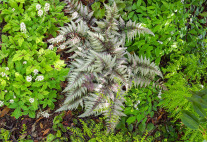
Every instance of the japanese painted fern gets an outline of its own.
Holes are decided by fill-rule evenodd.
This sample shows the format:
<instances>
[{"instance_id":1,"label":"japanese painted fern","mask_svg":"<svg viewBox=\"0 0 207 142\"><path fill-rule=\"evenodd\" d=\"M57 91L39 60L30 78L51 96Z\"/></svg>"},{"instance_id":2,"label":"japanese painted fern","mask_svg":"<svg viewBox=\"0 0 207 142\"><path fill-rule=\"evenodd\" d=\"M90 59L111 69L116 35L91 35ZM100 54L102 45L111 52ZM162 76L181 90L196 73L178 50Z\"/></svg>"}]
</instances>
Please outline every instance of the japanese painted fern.
<instances>
[{"instance_id":1,"label":"japanese painted fern","mask_svg":"<svg viewBox=\"0 0 207 142\"><path fill-rule=\"evenodd\" d=\"M60 48L65 52L74 54L69 58L73 59L69 66L71 70L68 76L68 85L63 92L67 92L67 97L63 105L58 111L75 109L80 105L85 108L85 112L79 117L84 117L95 114L104 114L107 118L107 125L109 131L114 129L118 121L119 117L125 115L122 110L124 100L123 95L132 85L132 81L137 86L147 86L154 79L155 75L163 76L162 75L158 67L147 59L142 57L140 58L136 55L129 54L126 50L125 43L125 39L132 40L137 34L144 33L155 35L148 29L143 27L139 24L131 21L126 22L118 14L118 10L115 3L112 8L105 4L106 10L106 19L99 21L92 17L93 13L79 1L73 0L66 0L68 7L67 11L72 15L72 20L66 27L61 27L60 34L58 37L50 39L49 42L53 44L60 42ZM127 90L122 90L123 85Z\"/></svg>"}]
</instances>

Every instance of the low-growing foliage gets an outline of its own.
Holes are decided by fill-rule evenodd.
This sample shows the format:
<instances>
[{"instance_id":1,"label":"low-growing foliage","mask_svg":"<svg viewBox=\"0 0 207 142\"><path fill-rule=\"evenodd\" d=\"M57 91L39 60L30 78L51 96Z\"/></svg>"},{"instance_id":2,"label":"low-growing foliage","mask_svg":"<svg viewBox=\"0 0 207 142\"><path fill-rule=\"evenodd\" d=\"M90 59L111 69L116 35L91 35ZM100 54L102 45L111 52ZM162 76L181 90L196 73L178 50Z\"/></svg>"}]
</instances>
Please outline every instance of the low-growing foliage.
<instances>
[{"instance_id":1,"label":"low-growing foliage","mask_svg":"<svg viewBox=\"0 0 207 142\"><path fill-rule=\"evenodd\" d=\"M2 41L0 54L4 56L0 56L0 80L1 84L0 89L0 104L1 106L5 105L16 110L12 114L16 119L23 115L28 115L33 118L35 118L35 112L41 105L44 109L47 105L52 109L54 109L55 98L57 98L57 91L61 90L60 81L64 81L65 77L69 70L64 68L64 61L60 61L60 56L55 54L54 50L47 49L47 44L42 40L50 34L56 35L57 26L58 24L63 25L64 22L68 21L67 17L65 17L63 13L60 13L64 6L64 3L61 3L57 0L50 3L46 1L39 0L25 1L26 0L19 1L9 0L8 3L4 2L0 7L1 13L0 19L7 23L2 30L3 32L7 32L8 36L2 34Z\"/></svg>"}]
</instances>

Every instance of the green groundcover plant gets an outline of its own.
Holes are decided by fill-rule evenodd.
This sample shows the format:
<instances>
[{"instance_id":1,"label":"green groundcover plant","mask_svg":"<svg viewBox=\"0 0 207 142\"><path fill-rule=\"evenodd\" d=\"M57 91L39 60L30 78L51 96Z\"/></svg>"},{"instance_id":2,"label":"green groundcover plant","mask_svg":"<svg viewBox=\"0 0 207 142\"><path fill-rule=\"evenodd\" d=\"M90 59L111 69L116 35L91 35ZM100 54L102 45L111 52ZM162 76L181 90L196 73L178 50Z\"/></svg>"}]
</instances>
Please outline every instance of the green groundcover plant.
<instances>
[{"instance_id":1,"label":"green groundcover plant","mask_svg":"<svg viewBox=\"0 0 207 142\"><path fill-rule=\"evenodd\" d=\"M66 76L69 70L64 68L65 66L64 61L60 61L60 55L55 54L56 47L49 47L47 50L47 44L42 40L51 34L55 36L58 25L63 25L63 23L68 21L68 18L61 12L65 4L61 3L57 0L53 1L31 0L18 0L20 1L9 0L8 2L4 2L0 7L1 13L0 19L6 23L2 30L2 31L8 35L2 35L2 43L0 46L0 83L1 81L0 90L0 106L5 105L16 110L11 115L17 118L23 115L28 115L33 118L35 117L35 112L41 105L44 109L47 106L54 110L54 103L57 97L57 91L61 90L60 81L64 81L64 76Z\"/></svg>"}]
</instances>

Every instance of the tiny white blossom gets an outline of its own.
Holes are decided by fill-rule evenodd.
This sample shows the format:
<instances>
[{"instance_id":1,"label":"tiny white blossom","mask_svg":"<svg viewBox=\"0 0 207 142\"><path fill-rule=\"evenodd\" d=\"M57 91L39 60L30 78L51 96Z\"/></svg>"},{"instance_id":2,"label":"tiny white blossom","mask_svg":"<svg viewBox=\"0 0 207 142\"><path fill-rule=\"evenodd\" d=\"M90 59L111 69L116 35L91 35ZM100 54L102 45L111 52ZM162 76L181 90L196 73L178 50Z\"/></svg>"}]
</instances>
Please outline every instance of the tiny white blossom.
<instances>
[{"instance_id":1,"label":"tiny white blossom","mask_svg":"<svg viewBox=\"0 0 207 142\"><path fill-rule=\"evenodd\" d=\"M62 35L60 35L55 38L57 43L60 42L64 39L64 36Z\"/></svg>"},{"instance_id":2,"label":"tiny white blossom","mask_svg":"<svg viewBox=\"0 0 207 142\"><path fill-rule=\"evenodd\" d=\"M15 99L16 97L14 94L13 98Z\"/></svg>"},{"instance_id":3,"label":"tiny white blossom","mask_svg":"<svg viewBox=\"0 0 207 142\"><path fill-rule=\"evenodd\" d=\"M40 10L41 9L41 5L39 4L36 5L36 10Z\"/></svg>"},{"instance_id":4,"label":"tiny white blossom","mask_svg":"<svg viewBox=\"0 0 207 142\"><path fill-rule=\"evenodd\" d=\"M32 77L31 76L27 76L26 78L27 82L31 82L32 81Z\"/></svg>"},{"instance_id":5,"label":"tiny white blossom","mask_svg":"<svg viewBox=\"0 0 207 142\"><path fill-rule=\"evenodd\" d=\"M34 102L34 98L30 98L29 101L31 103L33 103Z\"/></svg>"},{"instance_id":6,"label":"tiny white blossom","mask_svg":"<svg viewBox=\"0 0 207 142\"><path fill-rule=\"evenodd\" d=\"M9 67L6 67L5 70L9 70Z\"/></svg>"},{"instance_id":7,"label":"tiny white blossom","mask_svg":"<svg viewBox=\"0 0 207 142\"><path fill-rule=\"evenodd\" d=\"M21 22L20 25L20 31L24 33L26 33L26 26L24 22Z\"/></svg>"},{"instance_id":8,"label":"tiny white blossom","mask_svg":"<svg viewBox=\"0 0 207 142\"><path fill-rule=\"evenodd\" d=\"M5 90L3 91L6 93L9 91Z\"/></svg>"},{"instance_id":9,"label":"tiny white blossom","mask_svg":"<svg viewBox=\"0 0 207 142\"><path fill-rule=\"evenodd\" d=\"M140 104L140 100L139 101L138 99L137 104Z\"/></svg>"},{"instance_id":10,"label":"tiny white blossom","mask_svg":"<svg viewBox=\"0 0 207 142\"><path fill-rule=\"evenodd\" d=\"M24 61L23 64L27 64L27 61Z\"/></svg>"},{"instance_id":11,"label":"tiny white blossom","mask_svg":"<svg viewBox=\"0 0 207 142\"><path fill-rule=\"evenodd\" d=\"M201 84L202 85L200 85L203 90L204 86Z\"/></svg>"},{"instance_id":12,"label":"tiny white blossom","mask_svg":"<svg viewBox=\"0 0 207 142\"><path fill-rule=\"evenodd\" d=\"M13 8L12 11L15 11L15 8Z\"/></svg>"},{"instance_id":13,"label":"tiny white blossom","mask_svg":"<svg viewBox=\"0 0 207 142\"><path fill-rule=\"evenodd\" d=\"M61 49L65 49L65 45L60 45L59 48Z\"/></svg>"},{"instance_id":14,"label":"tiny white blossom","mask_svg":"<svg viewBox=\"0 0 207 142\"><path fill-rule=\"evenodd\" d=\"M45 111L40 113L42 114L41 115L44 117L49 118L49 113Z\"/></svg>"},{"instance_id":15,"label":"tiny white blossom","mask_svg":"<svg viewBox=\"0 0 207 142\"><path fill-rule=\"evenodd\" d=\"M12 99L8 102L13 103L14 103L14 100Z\"/></svg>"},{"instance_id":16,"label":"tiny white blossom","mask_svg":"<svg viewBox=\"0 0 207 142\"><path fill-rule=\"evenodd\" d=\"M1 72L2 77L6 76L7 75L3 72Z\"/></svg>"},{"instance_id":17,"label":"tiny white blossom","mask_svg":"<svg viewBox=\"0 0 207 142\"><path fill-rule=\"evenodd\" d=\"M33 69L35 70L33 71L35 75L37 75L39 71L37 69Z\"/></svg>"},{"instance_id":18,"label":"tiny white blossom","mask_svg":"<svg viewBox=\"0 0 207 142\"><path fill-rule=\"evenodd\" d=\"M38 77L34 80L41 81L44 79L44 76L40 75L38 76L36 76Z\"/></svg>"},{"instance_id":19,"label":"tiny white blossom","mask_svg":"<svg viewBox=\"0 0 207 142\"><path fill-rule=\"evenodd\" d=\"M0 106L1 108L4 104L4 102L2 101L0 101Z\"/></svg>"},{"instance_id":20,"label":"tiny white blossom","mask_svg":"<svg viewBox=\"0 0 207 142\"><path fill-rule=\"evenodd\" d=\"M52 45L51 44L48 48L49 50L53 50L54 46Z\"/></svg>"},{"instance_id":21,"label":"tiny white blossom","mask_svg":"<svg viewBox=\"0 0 207 142\"><path fill-rule=\"evenodd\" d=\"M41 16L43 15L43 11L41 10L38 11L38 16L42 17Z\"/></svg>"},{"instance_id":22,"label":"tiny white blossom","mask_svg":"<svg viewBox=\"0 0 207 142\"><path fill-rule=\"evenodd\" d=\"M49 11L50 5L49 3L46 3L44 9L46 12Z\"/></svg>"}]
</instances>

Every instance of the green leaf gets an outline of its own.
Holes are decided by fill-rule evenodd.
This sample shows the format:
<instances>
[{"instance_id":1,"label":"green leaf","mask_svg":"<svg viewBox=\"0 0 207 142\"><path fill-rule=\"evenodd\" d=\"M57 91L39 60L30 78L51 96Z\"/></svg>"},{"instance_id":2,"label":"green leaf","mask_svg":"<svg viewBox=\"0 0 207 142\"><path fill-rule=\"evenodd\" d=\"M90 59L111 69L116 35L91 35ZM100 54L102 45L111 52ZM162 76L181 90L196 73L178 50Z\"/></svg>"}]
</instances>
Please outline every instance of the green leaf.
<instances>
[{"instance_id":1,"label":"green leaf","mask_svg":"<svg viewBox=\"0 0 207 142\"><path fill-rule=\"evenodd\" d=\"M24 38L19 38L18 40L18 44L21 48L23 41L24 43Z\"/></svg>"},{"instance_id":2,"label":"green leaf","mask_svg":"<svg viewBox=\"0 0 207 142\"><path fill-rule=\"evenodd\" d=\"M138 0L137 2L137 6L138 8L141 4L142 0Z\"/></svg>"},{"instance_id":3,"label":"green leaf","mask_svg":"<svg viewBox=\"0 0 207 142\"><path fill-rule=\"evenodd\" d=\"M133 123L134 121L135 123L136 117L137 116L131 116L133 117L129 117L126 122L129 124Z\"/></svg>"},{"instance_id":4,"label":"green leaf","mask_svg":"<svg viewBox=\"0 0 207 142\"><path fill-rule=\"evenodd\" d=\"M129 19L133 17L134 13L134 11L133 11L129 13L128 17Z\"/></svg>"},{"instance_id":5,"label":"green leaf","mask_svg":"<svg viewBox=\"0 0 207 142\"><path fill-rule=\"evenodd\" d=\"M138 127L141 132L144 132L146 128L146 124L145 123L141 123L141 125L140 123Z\"/></svg>"},{"instance_id":6,"label":"green leaf","mask_svg":"<svg viewBox=\"0 0 207 142\"><path fill-rule=\"evenodd\" d=\"M61 137L61 131L59 130L57 130L56 136L59 137Z\"/></svg>"},{"instance_id":7,"label":"green leaf","mask_svg":"<svg viewBox=\"0 0 207 142\"><path fill-rule=\"evenodd\" d=\"M196 102L191 103L193 104L193 107L197 114L198 114L202 117L205 117L206 116L206 112L205 111L201 106L201 105Z\"/></svg>"},{"instance_id":8,"label":"green leaf","mask_svg":"<svg viewBox=\"0 0 207 142\"><path fill-rule=\"evenodd\" d=\"M192 129L198 129L199 127L199 122L198 118L188 111L184 110L182 110L182 112L181 119L184 124L188 127Z\"/></svg>"},{"instance_id":9,"label":"green leaf","mask_svg":"<svg viewBox=\"0 0 207 142\"><path fill-rule=\"evenodd\" d=\"M148 131L152 131L154 129L154 125L152 123L148 123L147 125L147 129Z\"/></svg>"}]
</instances>

